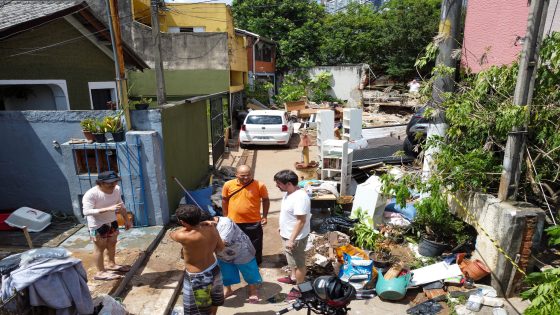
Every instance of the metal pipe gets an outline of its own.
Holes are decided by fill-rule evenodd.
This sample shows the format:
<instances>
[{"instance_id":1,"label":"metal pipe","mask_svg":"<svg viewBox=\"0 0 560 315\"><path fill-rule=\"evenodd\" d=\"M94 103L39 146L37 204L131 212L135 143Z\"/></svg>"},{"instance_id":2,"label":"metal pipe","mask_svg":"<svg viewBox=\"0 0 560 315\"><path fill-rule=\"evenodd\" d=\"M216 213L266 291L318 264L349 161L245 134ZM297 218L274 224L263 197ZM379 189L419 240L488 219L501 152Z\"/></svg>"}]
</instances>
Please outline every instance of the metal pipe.
<instances>
[{"instance_id":1,"label":"metal pipe","mask_svg":"<svg viewBox=\"0 0 560 315\"><path fill-rule=\"evenodd\" d=\"M112 24L112 18L110 10L110 6L109 1L111 0L106 0L106 8L108 20L108 25L110 33L113 54L115 69L117 88L117 109L120 109L119 104L120 104L121 96L122 92L120 88L120 84L121 78L120 73L120 69L117 56L115 39L114 30Z\"/></svg>"}]
</instances>

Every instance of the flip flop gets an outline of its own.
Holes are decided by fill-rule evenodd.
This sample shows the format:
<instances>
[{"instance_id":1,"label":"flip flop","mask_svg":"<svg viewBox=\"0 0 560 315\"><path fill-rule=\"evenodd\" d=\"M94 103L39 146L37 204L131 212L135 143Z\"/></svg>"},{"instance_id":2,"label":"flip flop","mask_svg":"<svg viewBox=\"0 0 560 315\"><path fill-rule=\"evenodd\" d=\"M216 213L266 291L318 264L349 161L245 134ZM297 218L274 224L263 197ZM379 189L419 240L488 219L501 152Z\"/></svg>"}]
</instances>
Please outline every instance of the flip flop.
<instances>
[{"instance_id":1,"label":"flip flop","mask_svg":"<svg viewBox=\"0 0 560 315\"><path fill-rule=\"evenodd\" d=\"M106 270L113 271L122 272L126 272L130 271L131 267L126 265L116 265L115 267L111 268L106 268Z\"/></svg>"},{"instance_id":2,"label":"flip flop","mask_svg":"<svg viewBox=\"0 0 560 315\"><path fill-rule=\"evenodd\" d=\"M259 298L259 297L255 295L252 295L247 299L250 304L257 304L262 300L260 299Z\"/></svg>"},{"instance_id":3,"label":"flip flop","mask_svg":"<svg viewBox=\"0 0 560 315\"><path fill-rule=\"evenodd\" d=\"M117 280L123 278L123 276L121 275L110 273L104 273L101 275L96 275L94 276L94 280L98 280L107 281Z\"/></svg>"}]
</instances>

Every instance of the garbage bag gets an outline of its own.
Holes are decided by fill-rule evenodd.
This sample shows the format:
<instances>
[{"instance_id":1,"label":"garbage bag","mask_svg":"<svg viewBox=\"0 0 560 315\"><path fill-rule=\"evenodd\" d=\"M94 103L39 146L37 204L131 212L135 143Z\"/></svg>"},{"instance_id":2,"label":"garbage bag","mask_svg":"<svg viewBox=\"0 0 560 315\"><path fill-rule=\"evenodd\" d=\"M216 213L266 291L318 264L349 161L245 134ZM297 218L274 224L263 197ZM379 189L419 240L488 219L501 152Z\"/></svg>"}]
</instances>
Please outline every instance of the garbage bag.
<instances>
[{"instance_id":1,"label":"garbage bag","mask_svg":"<svg viewBox=\"0 0 560 315\"><path fill-rule=\"evenodd\" d=\"M420 315L434 315L439 313L443 308L439 303L433 300L429 300L410 308L406 311L407 314Z\"/></svg>"}]
</instances>

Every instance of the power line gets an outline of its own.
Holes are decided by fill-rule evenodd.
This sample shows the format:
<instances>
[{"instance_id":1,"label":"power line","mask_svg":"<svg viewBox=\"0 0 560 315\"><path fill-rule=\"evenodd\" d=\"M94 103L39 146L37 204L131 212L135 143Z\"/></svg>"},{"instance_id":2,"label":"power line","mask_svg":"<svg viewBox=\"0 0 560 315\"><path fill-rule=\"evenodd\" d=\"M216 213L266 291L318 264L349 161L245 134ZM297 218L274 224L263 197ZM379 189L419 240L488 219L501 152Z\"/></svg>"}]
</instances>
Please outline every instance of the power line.
<instances>
[{"instance_id":1,"label":"power line","mask_svg":"<svg viewBox=\"0 0 560 315\"><path fill-rule=\"evenodd\" d=\"M99 30L88 35L83 35L52 44L40 47L35 48L27 51L7 56L6 58L14 57L26 54L29 54L38 51L50 48L56 47L62 45L82 39L91 37L95 36L100 33L108 30L108 28L104 28L104 29ZM134 21L129 22L133 24ZM121 23L124 24L128 24L126 23Z\"/></svg>"}]
</instances>

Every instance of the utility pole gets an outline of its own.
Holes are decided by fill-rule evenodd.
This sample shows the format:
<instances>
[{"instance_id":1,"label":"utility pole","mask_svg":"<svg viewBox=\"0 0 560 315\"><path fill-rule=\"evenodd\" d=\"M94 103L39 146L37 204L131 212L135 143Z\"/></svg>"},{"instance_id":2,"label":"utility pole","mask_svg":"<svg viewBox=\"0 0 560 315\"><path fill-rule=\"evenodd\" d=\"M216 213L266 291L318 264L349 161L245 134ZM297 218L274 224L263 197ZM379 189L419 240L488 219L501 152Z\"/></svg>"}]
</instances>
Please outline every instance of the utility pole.
<instances>
[{"instance_id":1,"label":"utility pole","mask_svg":"<svg viewBox=\"0 0 560 315\"><path fill-rule=\"evenodd\" d=\"M152 33L154 52L155 69L156 77L156 84L157 90L156 92L158 105L162 105L166 103L165 79L164 78L163 63L161 55L161 36L159 24L158 7L159 9L159 0L151 0L151 13Z\"/></svg>"},{"instance_id":2,"label":"utility pole","mask_svg":"<svg viewBox=\"0 0 560 315\"><path fill-rule=\"evenodd\" d=\"M125 68L121 35L120 22L116 0L106 0L106 4L108 9L109 27L111 38L115 67L117 87L117 96L118 100L117 104L118 108L122 108L124 110L126 125L129 130L131 129L130 113L128 103L128 92Z\"/></svg>"},{"instance_id":3,"label":"utility pole","mask_svg":"<svg viewBox=\"0 0 560 315\"><path fill-rule=\"evenodd\" d=\"M531 110L531 103L538 61L538 55L545 25L547 12L549 4L549 0L533 0L530 5L530 9L527 26L527 32L523 42L523 49L521 55L517 80L514 96L514 104L521 106L527 106L527 116L524 126L516 126L508 135L503 163L503 167L498 194L498 197L501 201L515 199L517 195L519 182L525 147L526 135L530 118Z\"/></svg>"},{"instance_id":4,"label":"utility pole","mask_svg":"<svg viewBox=\"0 0 560 315\"><path fill-rule=\"evenodd\" d=\"M436 66L441 65L455 69L457 60L452 57L453 50L457 49L458 45L457 38L459 32L462 4L462 0L447 0L442 3L438 36L439 41L438 48L438 55L436 61ZM444 100L442 94L445 92L452 92L454 88L454 72L451 74L439 75L435 79L432 92L432 106L436 111L437 115L430 120L427 137L428 139L434 136L439 136L444 137L447 129L444 113L440 106ZM428 179L433 168L433 155L440 149L436 147L432 147L426 150L424 157L422 176L424 180Z\"/></svg>"}]
</instances>

